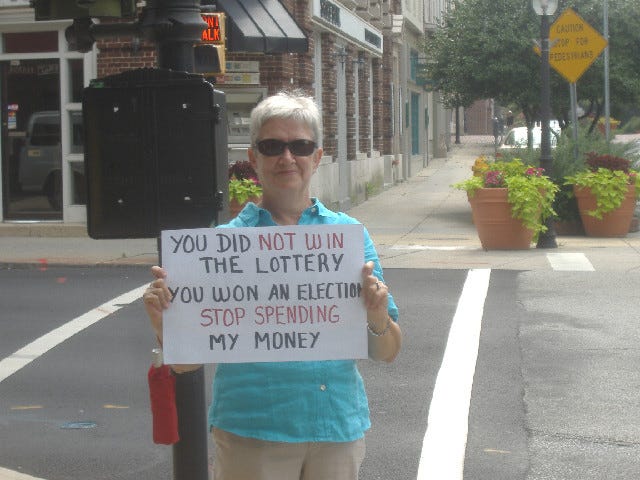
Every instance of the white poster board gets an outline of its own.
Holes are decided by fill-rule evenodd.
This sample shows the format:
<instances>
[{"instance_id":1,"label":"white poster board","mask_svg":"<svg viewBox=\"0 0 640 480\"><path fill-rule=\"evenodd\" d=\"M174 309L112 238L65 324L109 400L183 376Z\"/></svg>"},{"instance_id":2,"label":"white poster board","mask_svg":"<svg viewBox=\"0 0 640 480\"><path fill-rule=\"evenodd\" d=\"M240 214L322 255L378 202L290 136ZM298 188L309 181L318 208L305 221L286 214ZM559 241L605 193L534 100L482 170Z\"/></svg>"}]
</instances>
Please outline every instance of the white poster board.
<instances>
[{"instance_id":1,"label":"white poster board","mask_svg":"<svg viewBox=\"0 0 640 480\"><path fill-rule=\"evenodd\" d=\"M163 339L164 361L170 364L220 363L354 359L367 358L366 311L361 298L362 270L364 263L363 225L315 225L309 226L167 230L161 233L162 264L167 273L166 283L172 294L172 303L163 316Z\"/></svg>"}]
</instances>

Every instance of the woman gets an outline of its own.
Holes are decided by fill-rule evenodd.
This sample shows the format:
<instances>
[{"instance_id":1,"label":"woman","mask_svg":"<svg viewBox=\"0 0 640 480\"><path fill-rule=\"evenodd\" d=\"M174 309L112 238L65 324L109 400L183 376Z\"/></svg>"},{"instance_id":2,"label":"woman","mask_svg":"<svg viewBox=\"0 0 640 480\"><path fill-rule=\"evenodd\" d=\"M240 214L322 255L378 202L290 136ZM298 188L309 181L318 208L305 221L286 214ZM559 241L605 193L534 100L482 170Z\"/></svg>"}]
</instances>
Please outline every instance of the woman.
<instances>
[{"instance_id":1,"label":"woman","mask_svg":"<svg viewBox=\"0 0 640 480\"><path fill-rule=\"evenodd\" d=\"M215 480L277 480L288 479L323 480L356 480L365 452L364 435L370 425L368 404L362 380L354 360L266 363L218 364L213 384L213 401L209 411L209 424L212 429L216 448ZM322 137L321 116L313 99L295 94L281 93L264 99L251 113L251 146L248 155L263 187L263 197L259 205L250 203L229 223L218 227L253 227L283 225L350 224L359 222L345 214L329 211L318 199L310 197L310 182L323 154L318 143ZM398 354L403 339L397 323L398 310L383 280L381 267L371 238L365 228L365 262L362 272L362 296L367 312L368 347L370 359L392 362ZM162 311L169 306L170 293L165 282L168 273L159 267L152 267L154 280L143 296L145 307L158 339L162 343ZM197 365L175 365L171 367L177 375L201 367Z\"/></svg>"}]
</instances>

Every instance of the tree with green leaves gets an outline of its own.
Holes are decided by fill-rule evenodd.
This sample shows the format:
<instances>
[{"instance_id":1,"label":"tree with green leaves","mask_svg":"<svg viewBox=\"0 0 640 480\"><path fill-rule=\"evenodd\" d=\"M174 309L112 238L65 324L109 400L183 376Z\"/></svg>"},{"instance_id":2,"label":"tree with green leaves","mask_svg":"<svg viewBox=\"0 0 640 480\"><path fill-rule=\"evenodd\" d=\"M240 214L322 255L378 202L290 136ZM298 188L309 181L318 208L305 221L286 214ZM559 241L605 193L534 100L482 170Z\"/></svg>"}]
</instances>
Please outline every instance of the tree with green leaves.
<instances>
[{"instance_id":1,"label":"tree with green leaves","mask_svg":"<svg viewBox=\"0 0 640 480\"><path fill-rule=\"evenodd\" d=\"M540 39L540 18L533 10L529 0L454 0L452 7L441 19L441 27L426 37L424 47L426 62L422 74L431 80L444 98L446 107L468 106L477 99L493 98L502 105L516 105L523 114L529 127L539 118L540 88L540 57L533 51L534 39ZM610 83L610 96L613 116L620 115L626 107L640 103L640 56L636 54L640 49L640 13L635 0L617 0L609 7ZM595 116L593 127L603 112L604 98L604 61L601 55L577 82L578 98L588 114ZM551 22L566 8L571 7L600 33L603 29L603 0L560 0L558 9ZM551 74L552 104L553 115L566 125L569 118L569 83L552 69Z\"/></svg>"}]
</instances>

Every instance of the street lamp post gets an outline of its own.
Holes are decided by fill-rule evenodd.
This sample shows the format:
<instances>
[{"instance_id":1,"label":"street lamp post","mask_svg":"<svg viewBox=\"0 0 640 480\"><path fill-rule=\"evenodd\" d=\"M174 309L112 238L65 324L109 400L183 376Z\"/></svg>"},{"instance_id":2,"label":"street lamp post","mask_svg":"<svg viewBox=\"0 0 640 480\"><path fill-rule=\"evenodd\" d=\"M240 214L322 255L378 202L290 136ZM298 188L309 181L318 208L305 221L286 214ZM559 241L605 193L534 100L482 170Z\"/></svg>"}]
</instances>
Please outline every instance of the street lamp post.
<instances>
[{"instance_id":1,"label":"street lamp post","mask_svg":"<svg viewBox=\"0 0 640 480\"><path fill-rule=\"evenodd\" d=\"M555 13L558 4L558 0L532 0L532 6L536 13L541 16L541 43L540 45L541 57L541 144L540 165L544 170L547 175L551 175L553 166L553 160L551 155L550 126L549 128L550 116L550 72L549 53L550 49L549 40L549 17ZM537 244L537 248L557 248L556 236L552 218L548 218L545 222L547 230L539 235Z\"/></svg>"}]
</instances>

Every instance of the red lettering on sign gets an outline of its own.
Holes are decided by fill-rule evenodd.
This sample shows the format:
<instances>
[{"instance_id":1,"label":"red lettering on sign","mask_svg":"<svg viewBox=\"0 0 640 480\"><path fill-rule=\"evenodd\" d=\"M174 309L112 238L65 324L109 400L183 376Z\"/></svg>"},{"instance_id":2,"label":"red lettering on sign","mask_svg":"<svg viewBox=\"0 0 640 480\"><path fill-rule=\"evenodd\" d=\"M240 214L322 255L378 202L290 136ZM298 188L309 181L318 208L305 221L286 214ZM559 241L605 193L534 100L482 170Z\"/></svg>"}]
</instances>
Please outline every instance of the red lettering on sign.
<instances>
[{"instance_id":1,"label":"red lettering on sign","mask_svg":"<svg viewBox=\"0 0 640 480\"><path fill-rule=\"evenodd\" d=\"M202 14L201 16L207 24L208 28L202 31L201 40L205 42L222 42L223 40L221 30L220 19L218 15Z\"/></svg>"}]
</instances>

